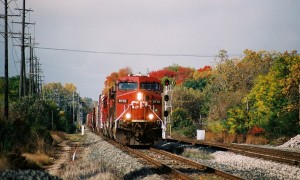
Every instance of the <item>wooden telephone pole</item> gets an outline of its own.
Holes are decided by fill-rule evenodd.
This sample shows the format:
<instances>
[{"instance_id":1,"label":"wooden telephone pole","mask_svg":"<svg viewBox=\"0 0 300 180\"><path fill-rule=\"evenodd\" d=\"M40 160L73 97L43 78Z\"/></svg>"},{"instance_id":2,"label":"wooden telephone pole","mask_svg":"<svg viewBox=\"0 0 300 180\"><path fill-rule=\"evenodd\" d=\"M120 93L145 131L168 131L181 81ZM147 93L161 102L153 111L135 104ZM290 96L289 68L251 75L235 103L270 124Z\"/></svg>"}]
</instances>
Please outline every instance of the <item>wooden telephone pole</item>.
<instances>
[{"instance_id":1,"label":"wooden telephone pole","mask_svg":"<svg viewBox=\"0 0 300 180\"><path fill-rule=\"evenodd\" d=\"M24 97L26 94L26 73L25 56L25 16L26 12L25 11L25 0L23 0L22 17L22 28L21 45L21 59L20 74L20 78L19 93L19 97Z\"/></svg>"},{"instance_id":2,"label":"wooden telephone pole","mask_svg":"<svg viewBox=\"0 0 300 180\"><path fill-rule=\"evenodd\" d=\"M5 101L4 106L4 119L7 120L8 120L9 112L9 104L8 97L9 89L8 84L9 86L8 79L8 4L7 0L5 0L4 4L5 8L5 13L4 17L5 21L4 33L5 45L5 83L4 87L5 87L4 97Z\"/></svg>"}]
</instances>

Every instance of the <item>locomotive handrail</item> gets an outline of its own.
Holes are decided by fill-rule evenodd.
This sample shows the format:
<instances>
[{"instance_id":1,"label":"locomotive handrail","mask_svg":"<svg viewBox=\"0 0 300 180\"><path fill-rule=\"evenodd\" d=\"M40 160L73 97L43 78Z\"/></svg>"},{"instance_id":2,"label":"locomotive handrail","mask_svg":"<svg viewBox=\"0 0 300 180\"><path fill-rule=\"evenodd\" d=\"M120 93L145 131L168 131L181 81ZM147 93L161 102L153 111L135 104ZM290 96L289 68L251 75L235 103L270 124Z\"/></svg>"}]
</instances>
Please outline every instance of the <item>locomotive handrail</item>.
<instances>
[{"instance_id":1,"label":"locomotive handrail","mask_svg":"<svg viewBox=\"0 0 300 180\"><path fill-rule=\"evenodd\" d=\"M165 128L164 122L163 121L155 112L151 107L152 106L148 105L150 108L150 109L159 120L159 122L160 120L162 124L162 128Z\"/></svg>"},{"instance_id":2,"label":"locomotive handrail","mask_svg":"<svg viewBox=\"0 0 300 180\"><path fill-rule=\"evenodd\" d=\"M119 121L119 120L123 115L124 114L125 114L130 107L131 106L133 105L129 104L128 108L125 110L124 111L115 121L115 125L116 125L117 121ZM115 126L115 127L116 127L117 126Z\"/></svg>"},{"instance_id":3,"label":"locomotive handrail","mask_svg":"<svg viewBox=\"0 0 300 180\"><path fill-rule=\"evenodd\" d=\"M147 106L151 108L150 109L159 120L162 121L162 120L155 112L151 107L150 105Z\"/></svg>"}]
</instances>

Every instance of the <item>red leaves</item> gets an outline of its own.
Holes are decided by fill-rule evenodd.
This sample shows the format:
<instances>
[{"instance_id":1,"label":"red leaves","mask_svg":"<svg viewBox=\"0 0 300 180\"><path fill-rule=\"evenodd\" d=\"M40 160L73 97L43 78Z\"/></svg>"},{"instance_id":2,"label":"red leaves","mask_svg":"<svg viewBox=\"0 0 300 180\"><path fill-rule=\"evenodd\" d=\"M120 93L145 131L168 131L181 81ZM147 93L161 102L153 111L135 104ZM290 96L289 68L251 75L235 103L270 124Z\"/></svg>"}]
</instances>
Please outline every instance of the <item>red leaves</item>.
<instances>
[{"instance_id":1,"label":"red leaves","mask_svg":"<svg viewBox=\"0 0 300 180\"><path fill-rule=\"evenodd\" d=\"M249 133L255 135L257 135L262 133L266 130L256 125L251 129L250 129Z\"/></svg>"},{"instance_id":2,"label":"red leaves","mask_svg":"<svg viewBox=\"0 0 300 180\"><path fill-rule=\"evenodd\" d=\"M171 67L167 67L161 70L155 71L150 72L149 74L151 77L155 77L161 80L165 77L171 78L175 80L176 84L181 84L185 82L188 79L198 78L198 76L205 78L211 74L212 68L209 66L204 66L204 67L197 70L194 69L194 68L178 66L169 66ZM197 76L193 77L196 72Z\"/></svg>"},{"instance_id":3,"label":"red leaves","mask_svg":"<svg viewBox=\"0 0 300 180\"><path fill-rule=\"evenodd\" d=\"M167 77L172 78L176 76L176 73L175 72L168 69L161 69L163 70L153 71L149 73L149 76L154 77L155 77L161 80L163 77Z\"/></svg>"}]
</instances>

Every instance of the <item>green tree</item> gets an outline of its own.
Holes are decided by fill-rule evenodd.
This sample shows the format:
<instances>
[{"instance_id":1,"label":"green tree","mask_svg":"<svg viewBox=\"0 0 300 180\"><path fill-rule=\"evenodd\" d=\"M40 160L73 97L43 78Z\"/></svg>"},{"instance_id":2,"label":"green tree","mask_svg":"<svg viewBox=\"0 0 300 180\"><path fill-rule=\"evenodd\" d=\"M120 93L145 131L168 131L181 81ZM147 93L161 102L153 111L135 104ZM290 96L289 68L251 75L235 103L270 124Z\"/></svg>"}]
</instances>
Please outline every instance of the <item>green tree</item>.
<instances>
[{"instance_id":1,"label":"green tree","mask_svg":"<svg viewBox=\"0 0 300 180\"><path fill-rule=\"evenodd\" d=\"M179 108L186 110L190 115L191 119L196 122L199 120L201 112L203 98L202 94L199 90L195 90L191 88L188 89L188 88L181 86L175 86L175 87L173 91L173 98L172 105L174 109Z\"/></svg>"},{"instance_id":2,"label":"green tree","mask_svg":"<svg viewBox=\"0 0 300 180\"><path fill-rule=\"evenodd\" d=\"M178 108L174 110L172 114L172 118L173 122L172 127L173 131L180 133L178 134L183 134L184 136L191 137L195 137L196 133L196 127L193 122L188 115L188 113L187 111L183 109Z\"/></svg>"},{"instance_id":3,"label":"green tree","mask_svg":"<svg viewBox=\"0 0 300 180\"><path fill-rule=\"evenodd\" d=\"M295 108L298 104L294 98L297 99L297 95L289 93L297 90L296 86L297 82L300 82L300 76L298 76L299 72L294 72L294 70L300 67L299 62L299 55L296 55L295 52L289 53L286 52L276 58L268 74L264 76L259 76L256 81L255 85L248 96L250 104L250 109L249 116L251 125L257 125L265 128L267 133L274 136L277 136L285 134L294 134L299 133L299 128L294 128L299 126L297 122L297 108Z\"/></svg>"},{"instance_id":4,"label":"green tree","mask_svg":"<svg viewBox=\"0 0 300 180\"><path fill-rule=\"evenodd\" d=\"M203 91L205 98L204 104L209 108L208 118L210 123L214 121L222 121L227 119L229 114L230 109L237 106L245 106L242 102L254 86L255 80L259 75L264 75L268 73L274 58L278 56L278 53L274 52L270 52L262 51L257 52L249 50L244 51L245 56L241 59L235 58L229 59L226 54L227 52L223 50L219 53L218 60L216 67L212 69L211 77L208 82L205 89Z\"/></svg>"}]
</instances>

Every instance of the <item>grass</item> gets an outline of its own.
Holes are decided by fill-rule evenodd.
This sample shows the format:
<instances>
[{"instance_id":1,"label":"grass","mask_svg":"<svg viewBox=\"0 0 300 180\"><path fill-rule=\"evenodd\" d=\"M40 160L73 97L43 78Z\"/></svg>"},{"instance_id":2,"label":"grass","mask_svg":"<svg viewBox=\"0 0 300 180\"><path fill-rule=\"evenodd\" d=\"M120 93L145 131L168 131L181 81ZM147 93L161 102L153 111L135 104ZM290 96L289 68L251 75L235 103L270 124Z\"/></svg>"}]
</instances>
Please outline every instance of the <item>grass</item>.
<instances>
[{"instance_id":1,"label":"grass","mask_svg":"<svg viewBox=\"0 0 300 180\"><path fill-rule=\"evenodd\" d=\"M213 159L213 156L209 153L205 151L197 149L191 148L186 148L182 154L184 156L190 158L195 158L199 159L208 160Z\"/></svg>"},{"instance_id":2,"label":"grass","mask_svg":"<svg viewBox=\"0 0 300 180\"><path fill-rule=\"evenodd\" d=\"M268 140L266 138L259 136L251 135L247 135L246 139L246 143L249 144L259 145L263 145L268 144Z\"/></svg>"},{"instance_id":3,"label":"grass","mask_svg":"<svg viewBox=\"0 0 300 180\"><path fill-rule=\"evenodd\" d=\"M4 157L0 157L0 171L2 171L6 169L9 169L9 164L6 158Z\"/></svg>"},{"instance_id":4,"label":"grass","mask_svg":"<svg viewBox=\"0 0 300 180\"><path fill-rule=\"evenodd\" d=\"M66 135L66 139L67 139L74 142L83 142L86 136L87 135L81 135L81 133L76 133L78 134L68 134Z\"/></svg>"},{"instance_id":5,"label":"grass","mask_svg":"<svg viewBox=\"0 0 300 180\"><path fill-rule=\"evenodd\" d=\"M58 131L51 131L50 133L53 140L54 140L53 143L54 146L62 142L66 139L66 133Z\"/></svg>"},{"instance_id":6,"label":"grass","mask_svg":"<svg viewBox=\"0 0 300 180\"><path fill-rule=\"evenodd\" d=\"M47 146L44 139L42 138L37 138L36 141L35 146L36 144L36 149L35 153L24 153L22 154L30 164L35 164L40 167L46 166L51 164L55 161L48 155L50 155L55 152L52 150L54 149L46 150ZM60 143L64 141L66 138L66 133L58 131L51 131L50 134L53 140L53 141L52 145L55 146Z\"/></svg>"},{"instance_id":7,"label":"grass","mask_svg":"<svg viewBox=\"0 0 300 180\"><path fill-rule=\"evenodd\" d=\"M258 145L264 145L269 143L269 142L266 138L262 136L258 136L249 134L245 135L240 134L236 134L220 133L206 132L205 135L205 140L207 141L225 143L244 143Z\"/></svg>"},{"instance_id":8,"label":"grass","mask_svg":"<svg viewBox=\"0 0 300 180\"><path fill-rule=\"evenodd\" d=\"M111 170L104 164L101 162L90 162L84 161L79 164L76 163L76 162L65 167L63 174L61 174L61 178L64 179L92 179L111 180L121 179L116 175L118 174L117 171Z\"/></svg>"},{"instance_id":9,"label":"grass","mask_svg":"<svg viewBox=\"0 0 300 180\"><path fill-rule=\"evenodd\" d=\"M47 155L43 153L24 153L23 155L29 163L30 162L36 164L41 167L44 166L45 166L49 165L53 163L53 159L51 158Z\"/></svg>"}]
</instances>

